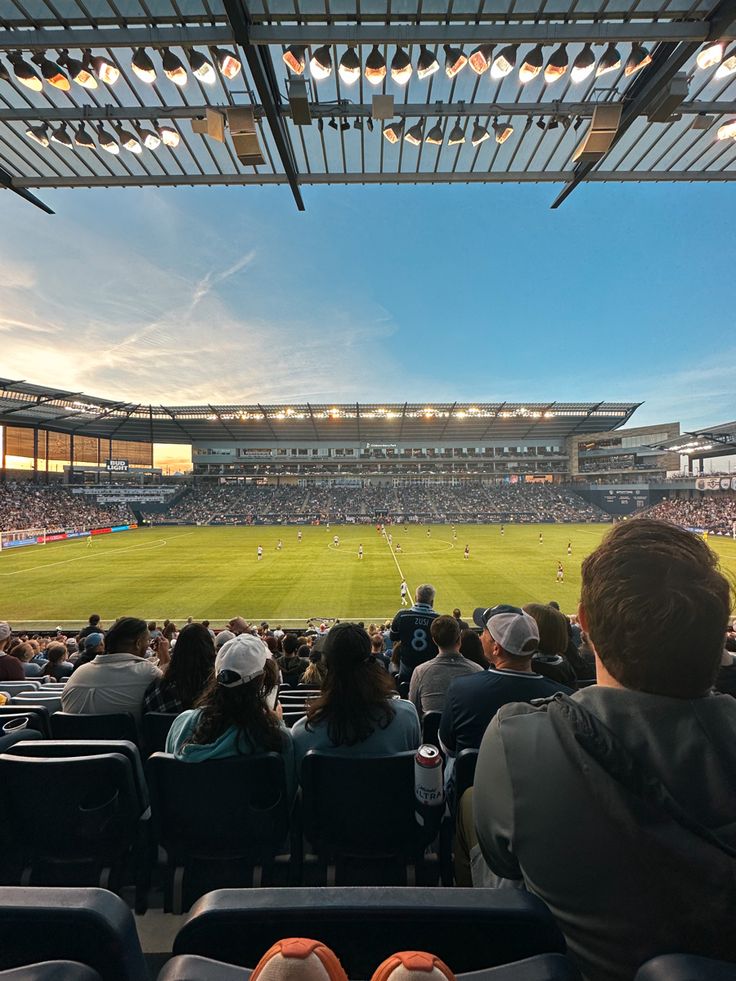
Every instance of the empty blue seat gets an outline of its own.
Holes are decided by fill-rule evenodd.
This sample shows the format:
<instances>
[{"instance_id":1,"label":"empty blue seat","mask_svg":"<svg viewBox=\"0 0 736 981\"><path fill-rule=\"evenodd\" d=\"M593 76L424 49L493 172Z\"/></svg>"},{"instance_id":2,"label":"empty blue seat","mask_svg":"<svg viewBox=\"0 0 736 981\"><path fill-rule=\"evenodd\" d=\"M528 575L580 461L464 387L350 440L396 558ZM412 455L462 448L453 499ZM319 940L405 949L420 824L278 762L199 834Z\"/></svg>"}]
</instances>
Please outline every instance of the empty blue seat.
<instances>
[{"instance_id":1,"label":"empty blue seat","mask_svg":"<svg viewBox=\"0 0 736 981\"><path fill-rule=\"evenodd\" d=\"M633 981L736 981L736 964L725 962L688 954L671 954L656 956L640 967Z\"/></svg>"},{"instance_id":2,"label":"empty blue seat","mask_svg":"<svg viewBox=\"0 0 736 981\"><path fill-rule=\"evenodd\" d=\"M85 965L68 961L54 960L0 972L0 981L101 981L100 976L96 971Z\"/></svg>"}]
</instances>

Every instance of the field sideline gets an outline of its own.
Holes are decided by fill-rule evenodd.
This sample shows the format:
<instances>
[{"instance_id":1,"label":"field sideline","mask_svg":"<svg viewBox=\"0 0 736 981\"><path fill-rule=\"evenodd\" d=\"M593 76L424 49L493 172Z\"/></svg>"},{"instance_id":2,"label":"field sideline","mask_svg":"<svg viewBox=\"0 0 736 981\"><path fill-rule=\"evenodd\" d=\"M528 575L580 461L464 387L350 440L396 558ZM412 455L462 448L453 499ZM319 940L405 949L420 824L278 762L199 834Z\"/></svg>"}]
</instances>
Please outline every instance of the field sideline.
<instances>
[{"instance_id":1,"label":"field sideline","mask_svg":"<svg viewBox=\"0 0 736 981\"><path fill-rule=\"evenodd\" d=\"M159 620L168 617L179 624L189 616L220 626L234 615L288 625L303 625L307 618L341 617L371 621L392 616L400 605L399 587L402 572L412 590L421 582L432 582L437 589L436 609L447 613L458 605L467 619L476 605L558 601L563 611L574 613L579 595L581 561L597 544L610 525L507 525L503 537L498 525L457 525L455 541L449 525L415 526L391 528L396 553L372 526L302 526L303 541L297 542L297 527L157 527L95 538L90 548L84 539L0 552L0 617L16 627L80 626L95 611L107 623L124 614ZM736 543L728 539L710 538L725 571L736 580ZM558 559L564 565L565 583L555 582ZM260 563L255 554L260 543L265 551ZM470 560L462 558L465 545L470 545ZM364 559L358 559L358 545L363 543ZM332 544L335 533L341 538L338 549ZM280 537L284 548L275 548Z\"/></svg>"}]
</instances>

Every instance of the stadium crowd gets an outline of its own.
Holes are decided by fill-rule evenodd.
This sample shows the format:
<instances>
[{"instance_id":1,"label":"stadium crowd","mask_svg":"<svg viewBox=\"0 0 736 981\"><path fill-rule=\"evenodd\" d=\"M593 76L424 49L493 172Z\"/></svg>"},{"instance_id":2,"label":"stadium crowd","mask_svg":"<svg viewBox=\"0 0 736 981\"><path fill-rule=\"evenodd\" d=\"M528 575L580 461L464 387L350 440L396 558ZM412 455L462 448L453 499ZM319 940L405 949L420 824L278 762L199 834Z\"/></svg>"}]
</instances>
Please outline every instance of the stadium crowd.
<instances>
[{"instance_id":1,"label":"stadium crowd","mask_svg":"<svg viewBox=\"0 0 736 981\"><path fill-rule=\"evenodd\" d=\"M7 531L33 528L51 530L103 527L132 520L133 516L126 505L119 504L100 506L86 496L75 495L68 489L58 484L39 485L27 482L0 483L0 530Z\"/></svg>"},{"instance_id":2,"label":"stadium crowd","mask_svg":"<svg viewBox=\"0 0 736 981\"><path fill-rule=\"evenodd\" d=\"M681 498L668 498L650 507L646 513L648 517L665 520L682 527L706 530L710 533L725 535L731 535L736 525L736 495L728 492L712 492L695 499Z\"/></svg>"}]
</instances>

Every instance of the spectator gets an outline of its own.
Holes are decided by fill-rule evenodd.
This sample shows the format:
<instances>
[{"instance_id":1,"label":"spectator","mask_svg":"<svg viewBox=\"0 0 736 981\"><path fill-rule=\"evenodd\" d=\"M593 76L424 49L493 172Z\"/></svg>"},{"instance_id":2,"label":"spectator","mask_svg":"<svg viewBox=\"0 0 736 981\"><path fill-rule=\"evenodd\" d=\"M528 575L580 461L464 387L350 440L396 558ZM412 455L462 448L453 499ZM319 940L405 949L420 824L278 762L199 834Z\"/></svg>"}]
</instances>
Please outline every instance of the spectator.
<instances>
[{"instance_id":1,"label":"spectator","mask_svg":"<svg viewBox=\"0 0 736 981\"><path fill-rule=\"evenodd\" d=\"M296 785L292 736L267 704L264 677L269 654L265 644L258 638L247 633L230 640L217 654L214 673L207 688L195 707L180 714L174 722L167 737L166 751L187 762L195 762L263 752L279 752L284 754L289 792L293 795Z\"/></svg>"},{"instance_id":2,"label":"spectator","mask_svg":"<svg viewBox=\"0 0 736 981\"><path fill-rule=\"evenodd\" d=\"M477 673L483 670L480 666L464 658L460 652L461 631L459 626L460 620L454 616L438 616L432 623L430 629L432 638L438 649L438 654L431 660L417 666L413 671L409 691L409 699L415 706L420 717L427 712L434 711L443 712L447 691L451 682L456 678Z\"/></svg>"},{"instance_id":3,"label":"spectator","mask_svg":"<svg viewBox=\"0 0 736 981\"><path fill-rule=\"evenodd\" d=\"M500 707L510 702L528 702L534 699L548 697L559 691L570 690L532 671L531 662L539 642L539 631L535 620L517 606L499 605L494 607L475 609L473 617L476 624L483 627L481 641L489 666L488 670L453 681L447 693L440 730L440 738L449 755L455 756L465 748L478 748L486 728Z\"/></svg>"},{"instance_id":4,"label":"spectator","mask_svg":"<svg viewBox=\"0 0 736 981\"><path fill-rule=\"evenodd\" d=\"M322 688L326 679L327 669L322 656L321 650L307 647L309 664L301 678L300 684L315 688ZM303 645L299 650L300 656L304 656L304 647L307 645Z\"/></svg>"},{"instance_id":5,"label":"spectator","mask_svg":"<svg viewBox=\"0 0 736 981\"><path fill-rule=\"evenodd\" d=\"M93 633L98 633L102 632L101 619L98 614L92 614L88 619L88 624L80 631L79 636L80 638L84 638Z\"/></svg>"},{"instance_id":6,"label":"spectator","mask_svg":"<svg viewBox=\"0 0 736 981\"><path fill-rule=\"evenodd\" d=\"M12 638L12 632L9 624L5 621L0 621L0 681L23 681L25 677L22 664L17 659L8 654L7 649Z\"/></svg>"},{"instance_id":7,"label":"spectator","mask_svg":"<svg viewBox=\"0 0 736 981\"><path fill-rule=\"evenodd\" d=\"M719 670L716 678L715 687L716 691L736 697L736 639L732 636L727 636Z\"/></svg>"},{"instance_id":8,"label":"spectator","mask_svg":"<svg viewBox=\"0 0 736 981\"><path fill-rule=\"evenodd\" d=\"M716 556L699 537L655 520L639 519L618 524L583 564L579 617L596 654L598 684L541 706L509 705L499 712L482 741L473 790L462 802L460 843L472 847L474 881L520 880L548 905L566 937L568 948L588 981L629 981L641 963L663 951L697 954L731 962L736 961L736 937L732 929L734 850L736 846L736 743L736 701L710 692L720 665L731 598L729 583L718 569ZM474 811L479 849L474 847L471 816Z\"/></svg>"},{"instance_id":9,"label":"spectator","mask_svg":"<svg viewBox=\"0 0 736 981\"><path fill-rule=\"evenodd\" d=\"M431 623L438 615L433 608L435 588L427 583L416 587L415 602L411 608L400 610L394 618L391 629L391 640L401 644L400 660L398 680L402 682L409 682L413 671L416 666L435 657L437 653L437 647L431 637L430 630Z\"/></svg>"},{"instance_id":10,"label":"spectator","mask_svg":"<svg viewBox=\"0 0 736 981\"><path fill-rule=\"evenodd\" d=\"M485 657L482 643L479 633L469 628L461 631L460 646L460 652L467 660L477 664L485 671L488 667L488 662Z\"/></svg>"},{"instance_id":11,"label":"spectator","mask_svg":"<svg viewBox=\"0 0 736 981\"><path fill-rule=\"evenodd\" d=\"M226 627L234 636L249 632L249 626L246 620L241 617L234 617L227 623Z\"/></svg>"},{"instance_id":12,"label":"spectator","mask_svg":"<svg viewBox=\"0 0 736 981\"><path fill-rule=\"evenodd\" d=\"M461 612L459 608L455 608L452 615L457 621L461 632L468 629L469 625L461 617Z\"/></svg>"},{"instance_id":13,"label":"spectator","mask_svg":"<svg viewBox=\"0 0 736 981\"><path fill-rule=\"evenodd\" d=\"M230 629L223 629L216 635L215 644L216 651L219 651L223 645L236 636Z\"/></svg>"},{"instance_id":14,"label":"spectator","mask_svg":"<svg viewBox=\"0 0 736 981\"><path fill-rule=\"evenodd\" d=\"M145 693L143 707L144 712L179 712L192 708L207 686L213 671L215 659L215 647L209 632L202 624L193 623L183 627L162 677L152 682Z\"/></svg>"},{"instance_id":15,"label":"spectator","mask_svg":"<svg viewBox=\"0 0 736 981\"><path fill-rule=\"evenodd\" d=\"M524 611L535 619L539 632L539 641L538 650L532 660L532 669L550 679L574 690L576 681L576 674L564 655L569 639L568 620L559 610L550 605L532 603L523 607Z\"/></svg>"},{"instance_id":16,"label":"spectator","mask_svg":"<svg viewBox=\"0 0 736 981\"><path fill-rule=\"evenodd\" d=\"M144 695L151 682L161 677L161 672L146 657L150 638L145 621L130 617L122 617L114 623L107 634L106 643L107 652L96 656L92 661L77 668L65 686L61 697L63 710L76 714L97 714L129 712L140 723Z\"/></svg>"},{"instance_id":17,"label":"spectator","mask_svg":"<svg viewBox=\"0 0 736 981\"><path fill-rule=\"evenodd\" d=\"M84 639L84 649L77 657L74 662L73 669L75 672L81 666L90 662L99 654L104 653L105 647L105 639L103 633L90 633Z\"/></svg>"},{"instance_id":18,"label":"spectator","mask_svg":"<svg viewBox=\"0 0 736 981\"><path fill-rule=\"evenodd\" d=\"M281 671L284 683L293 686L298 685L309 664L309 658L300 653L301 649L298 639L293 633L283 636L283 654L275 659Z\"/></svg>"},{"instance_id":19,"label":"spectator","mask_svg":"<svg viewBox=\"0 0 736 981\"><path fill-rule=\"evenodd\" d=\"M25 679L32 679L40 677L43 671L42 664L32 662L36 654L36 650L31 642L27 641L16 646L11 650L11 655L18 659L22 666L23 674Z\"/></svg>"},{"instance_id":20,"label":"spectator","mask_svg":"<svg viewBox=\"0 0 736 981\"><path fill-rule=\"evenodd\" d=\"M167 620L161 632L160 636L166 641L169 648L176 644L178 637L178 633L176 625L174 622Z\"/></svg>"},{"instance_id":21,"label":"spectator","mask_svg":"<svg viewBox=\"0 0 736 981\"><path fill-rule=\"evenodd\" d=\"M50 678L56 681L61 681L70 676L74 669L74 665L67 659L67 647L63 644L59 642L53 642L46 647L46 655L48 659L45 665L41 670L41 674Z\"/></svg>"},{"instance_id":22,"label":"spectator","mask_svg":"<svg viewBox=\"0 0 736 981\"><path fill-rule=\"evenodd\" d=\"M421 738L419 720L414 706L409 702L396 698L391 679L371 655L370 641L367 632L355 624L346 622L334 625L325 638L324 655L327 666L327 675L321 695L307 703L307 719L300 719L292 728L298 764L311 748L347 756L368 756L394 753L418 748Z\"/></svg>"}]
</instances>

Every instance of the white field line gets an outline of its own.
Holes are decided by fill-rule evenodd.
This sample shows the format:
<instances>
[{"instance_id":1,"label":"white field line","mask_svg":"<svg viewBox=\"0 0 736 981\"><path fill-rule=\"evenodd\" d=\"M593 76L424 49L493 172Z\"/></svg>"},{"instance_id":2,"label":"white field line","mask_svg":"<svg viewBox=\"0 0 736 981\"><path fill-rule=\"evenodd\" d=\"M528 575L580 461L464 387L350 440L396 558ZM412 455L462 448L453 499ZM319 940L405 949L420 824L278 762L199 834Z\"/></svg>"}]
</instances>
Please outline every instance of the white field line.
<instances>
[{"instance_id":1,"label":"white field line","mask_svg":"<svg viewBox=\"0 0 736 981\"><path fill-rule=\"evenodd\" d=\"M35 573L40 570L67 564L74 562L85 561L94 557L94 548L92 556L85 547L85 554L51 563L30 566L26 568L9 572L0 573L0 578L3 578L30 573ZM150 550L166 546L168 540L160 539L152 543L149 542L141 543L120 549L116 549L107 553L111 556L116 556L124 552L136 549L143 549ZM86 541L86 539L81 539L78 541Z\"/></svg>"}]
</instances>

